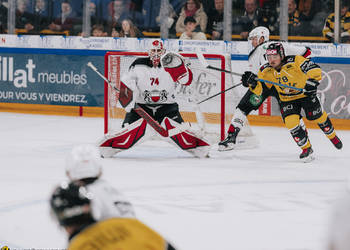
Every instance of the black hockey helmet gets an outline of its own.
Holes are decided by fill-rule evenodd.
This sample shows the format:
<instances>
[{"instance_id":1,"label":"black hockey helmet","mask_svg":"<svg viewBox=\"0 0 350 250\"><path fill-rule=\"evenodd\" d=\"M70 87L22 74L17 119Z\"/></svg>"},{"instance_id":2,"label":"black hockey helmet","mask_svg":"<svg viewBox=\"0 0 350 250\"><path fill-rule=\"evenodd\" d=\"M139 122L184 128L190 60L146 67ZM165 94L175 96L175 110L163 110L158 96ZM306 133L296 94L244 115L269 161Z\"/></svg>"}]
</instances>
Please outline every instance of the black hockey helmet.
<instances>
[{"instance_id":1,"label":"black hockey helmet","mask_svg":"<svg viewBox=\"0 0 350 250\"><path fill-rule=\"evenodd\" d=\"M87 192L86 188L75 183L64 183L57 187L54 191L50 199L50 203L51 211L54 215L58 221L60 225L64 226L89 224L94 222L90 209L91 195Z\"/></svg>"},{"instance_id":2,"label":"black hockey helmet","mask_svg":"<svg viewBox=\"0 0 350 250\"><path fill-rule=\"evenodd\" d=\"M284 49L282 43L276 42L277 43L273 43L269 44L266 50L266 56L271 55L275 55L279 54L283 60L284 56L285 58L285 54Z\"/></svg>"}]
</instances>

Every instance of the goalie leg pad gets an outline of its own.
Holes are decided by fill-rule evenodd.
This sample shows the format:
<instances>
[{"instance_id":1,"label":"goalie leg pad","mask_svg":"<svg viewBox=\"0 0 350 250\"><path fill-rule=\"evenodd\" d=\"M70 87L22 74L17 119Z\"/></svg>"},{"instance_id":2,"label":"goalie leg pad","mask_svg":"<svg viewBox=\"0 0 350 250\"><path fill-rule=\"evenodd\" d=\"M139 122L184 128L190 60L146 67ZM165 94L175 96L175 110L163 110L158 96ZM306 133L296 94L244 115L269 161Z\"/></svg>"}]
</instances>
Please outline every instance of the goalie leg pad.
<instances>
[{"instance_id":1,"label":"goalie leg pad","mask_svg":"<svg viewBox=\"0 0 350 250\"><path fill-rule=\"evenodd\" d=\"M136 144L145 135L147 122L143 119L139 119L139 120L131 124L126 126L119 132L113 135L106 135L103 139L99 144L101 154L105 157L110 157L119 152L130 148Z\"/></svg>"},{"instance_id":2,"label":"goalie leg pad","mask_svg":"<svg viewBox=\"0 0 350 250\"><path fill-rule=\"evenodd\" d=\"M174 143L183 150L187 151L195 156L200 158L207 157L210 149L210 144L205 141L201 136L197 135L194 131L190 131L190 129L185 129L187 130L182 131L170 137L171 141ZM167 117L166 117L163 122L162 124L164 124L167 130L176 128L177 127L181 126L180 124Z\"/></svg>"}]
</instances>

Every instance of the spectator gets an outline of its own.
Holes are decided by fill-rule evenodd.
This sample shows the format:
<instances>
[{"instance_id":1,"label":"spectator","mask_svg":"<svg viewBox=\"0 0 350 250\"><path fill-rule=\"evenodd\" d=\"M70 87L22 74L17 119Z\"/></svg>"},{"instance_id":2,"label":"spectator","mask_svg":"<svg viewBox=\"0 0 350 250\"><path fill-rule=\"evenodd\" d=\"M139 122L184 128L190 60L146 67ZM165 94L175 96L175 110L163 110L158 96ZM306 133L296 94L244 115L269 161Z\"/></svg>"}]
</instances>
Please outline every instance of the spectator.
<instances>
[{"instance_id":1,"label":"spectator","mask_svg":"<svg viewBox=\"0 0 350 250\"><path fill-rule=\"evenodd\" d=\"M110 32L110 36L113 37L120 37L120 29L116 27L112 27Z\"/></svg>"},{"instance_id":2,"label":"spectator","mask_svg":"<svg viewBox=\"0 0 350 250\"><path fill-rule=\"evenodd\" d=\"M292 36L299 35L301 35L302 34L303 26L301 22L300 21L300 14L298 10L297 9L297 5L295 0L288 0L288 13L289 17L288 22L288 34Z\"/></svg>"},{"instance_id":3,"label":"spectator","mask_svg":"<svg viewBox=\"0 0 350 250\"><path fill-rule=\"evenodd\" d=\"M122 21L122 27L120 33L120 37L143 37L142 33L139 30L133 23L130 19L126 19Z\"/></svg>"},{"instance_id":4,"label":"spectator","mask_svg":"<svg viewBox=\"0 0 350 250\"><path fill-rule=\"evenodd\" d=\"M259 25L268 28L270 32L270 34L277 35L279 34L279 22L278 17L279 13L277 13L277 10L279 10L279 1L273 0L265 0L263 3L262 7L260 8L260 12Z\"/></svg>"},{"instance_id":5,"label":"spectator","mask_svg":"<svg viewBox=\"0 0 350 250\"><path fill-rule=\"evenodd\" d=\"M203 7L199 0L187 0L186 4L185 5L181 10L180 16L179 17L176 23L176 32L178 33L182 33L186 30L185 29L184 21L187 16L193 16L197 23L197 25L199 25L202 32L206 32L206 29L208 18L205 12L204 11Z\"/></svg>"},{"instance_id":6,"label":"spectator","mask_svg":"<svg viewBox=\"0 0 350 250\"><path fill-rule=\"evenodd\" d=\"M104 17L99 16L97 11L97 7L95 2L90 2L89 7L90 16L91 22L91 26L93 26L99 24L101 24L106 27L107 23L103 18Z\"/></svg>"},{"instance_id":7,"label":"spectator","mask_svg":"<svg viewBox=\"0 0 350 250\"><path fill-rule=\"evenodd\" d=\"M104 30L104 26L100 24L96 24L92 26L92 33L91 31L92 36L97 37L106 37L107 35L107 34Z\"/></svg>"},{"instance_id":8,"label":"spectator","mask_svg":"<svg viewBox=\"0 0 350 250\"><path fill-rule=\"evenodd\" d=\"M146 0L144 1L143 2L142 13L144 22L141 26L144 30L152 32L159 32L160 30L160 24L162 21L160 20L161 14L162 11L166 12L165 14L168 18L167 23L167 27L170 29L173 25L176 16L177 16L172 5L168 2L170 1L165 1L166 5L165 8L161 8L162 4L161 5L161 0Z\"/></svg>"},{"instance_id":9,"label":"spectator","mask_svg":"<svg viewBox=\"0 0 350 250\"><path fill-rule=\"evenodd\" d=\"M191 16L187 16L189 17L186 17L184 22L185 28L185 32L182 33L179 39L182 40L206 40L206 37L204 33L200 31L198 26L197 25L196 20Z\"/></svg>"},{"instance_id":10,"label":"spectator","mask_svg":"<svg viewBox=\"0 0 350 250\"><path fill-rule=\"evenodd\" d=\"M7 14L8 12L7 3L0 3L0 33L5 33L5 29L7 28Z\"/></svg>"},{"instance_id":11,"label":"spectator","mask_svg":"<svg viewBox=\"0 0 350 250\"><path fill-rule=\"evenodd\" d=\"M15 25L16 29L24 29L28 32L32 31L34 28L33 22L34 24L34 18L33 14L29 13L27 10L27 1L25 0L17 0L16 19L16 23Z\"/></svg>"},{"instance_id":12,"label":"spectator","mask_svg":"<svg viewBox=\"0 0 350 250\"><path fill-rule=\"evenodd\" d=\"M324 7L322 3L322 2L317 1L313 0L299 0L299 1L300 21L301 21L303 26L302 35L308 36L312 35L317 36L321 36L322 34L322 30L324 23L325 18L326 20L327 15L325 11L323 11Z\"/></svg>"},{"instance_id":13,"label":"spectator","mask_svg":"<svg viewBox=\"0 0 350 250\"><path fill-rule=\"evenodd\" d=\"M350 19L349 2L345 0L341 1L341 8L340 13L341 17L340 24L340 30L341 42L344 43L349 43L350 41ZM334 13L331 13L326 20L323 30L323 36L330 40L332 43L334 40Z\"/></svg>"},{"instance_id":14,"label":"spectator","mask_svg":"<svg viewBox=\"0 0 350 250\"><path fill-rule=\"evenodd\" d=\"M244 3L244 8L245 10L243 15L240 21L242 25L242 32L240 32L240 34L243 39L247 39L249 31L255 28L255 27L259 26L259 12L258 8L259 6L257 0L245 0Z\"/></svg>"},{"instance_id":15,"label":"spectator","mask_svg":"<svg viewBox=\"0 0 350 250\"><path fill-rule=\"evenodd\" d=\"M77 25L77 16L75 12L73 11L69 1L65 0L61 3L61 13L59 17L58 17L48 26L50 30L54 31L58 31L58 32L67 30L71 33L73 32L73 28L76 23Z\"/></svg>"},{"instance_id":16,"label":"spectator","mask_svg":"<svg viewBox=\"0 0 350 250\"><path fill-rule=\"evenodd\" d=\"M224 4L224 0L215 0L214 4L216 8L211 9L208 13L208 22L207 31L211 36L212 40L215 40L222 39L223 35L223 22Z\"/></svg>"},{"instance_id":17,"label":"spectator","mask_svg":"<svg viewBox=\"0 0 350 250\"><path fill-rule=\"evenodd\" d=\"M206 14L207 12L207 14L215 8L215 4L213 0L201 0L202 6L203 4L203 8L205 12ZM209 18L209 15L208 16Z\"/></svg>"},{"instance_id":18,"label":"spectator","mask_svg":"<svg viewBox=\"0 0 350 250\"><path fill-rule=\"evenodd\" d=\"M44 29L48 26L50 22L49 18L49 14L47 8L47 4L45 0L36 0L35 3L34 10L33 15L34 13L34 23L33 23L35 31L40 31Z\"/></svg>"}]
</instances>

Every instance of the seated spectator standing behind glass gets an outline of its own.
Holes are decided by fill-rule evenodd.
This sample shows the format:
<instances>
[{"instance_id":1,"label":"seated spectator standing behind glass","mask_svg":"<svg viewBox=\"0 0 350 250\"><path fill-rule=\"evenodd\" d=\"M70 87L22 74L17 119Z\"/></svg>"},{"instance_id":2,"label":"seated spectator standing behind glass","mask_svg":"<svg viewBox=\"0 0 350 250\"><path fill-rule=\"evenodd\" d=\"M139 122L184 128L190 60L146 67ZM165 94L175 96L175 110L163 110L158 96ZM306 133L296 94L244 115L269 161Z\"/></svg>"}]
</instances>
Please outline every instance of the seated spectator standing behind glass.
<instances>
[{"instance_id":1,"label":"seated spectator standing behind glass","mask_svg":"<svg viewBox=\"0 0 350 250\"><path fill-rule=\"evenodd\" d=\"M7 29L7 15L8 11L7 7L7 3L0 3L0 33L5 33L5 29Z\"/></svg>"},{"instance_id":2,"label":"seated spectator standing behind glass","mask_svg":"<svg viewBox=\"0 0 350 250\"><path fill-rule=\"evenodd\" d=\"M182 9L179 17L176 23L176 32L178 33L182 33L186 30L185 29L184 21L187 16L190 16L194 17L202 32L206 32L206 28L208 19L207 15L204 11L203 7L199 0L187 0L186 4L185 5Z\"/></svg>"},{"instance_id":3,"label":"seated spectator standing behind glass","mask_svg":"<svg viewBox=\"0 0 350 250\"><path fill-rule=\"evenodd\" d=\"M244 3L245 11L242 17L238 19L237 18L233 20L233 25L234 25L233 29L233 33L237 33L239 32L241 37L245 40L248 36L248 33L254 28L258 26L259 26L259 15L258 4L257 0L245 0L245 5Z\"/></svg>"},{"instance_id":4,"label":"seated spectator standing behind glass","mask_svg":"<svg viewBox=\"0 0 350 250\"><path fill-rule=\"evenodd\" d=\"M349 2L345 0L341 1L341 8L340 13L341 17L340 24L340 30L341 42L344 43L349 43L350 41L350 21ZM323 30L323 36L329 39L329 41L334 42L334 13L331 13L326 20Z\"/></svg>"},{"instance_id":5,"label":"seated spectator standing behind glass","mask_svg":"<svg viewBox=\"0 0 350 250\"><path fill-rule=\"evenodd\" d=\"M141 13L137 12L131 12L129 8L129 4L122 0L113 0L115 1L111 1L108 5L108 15L109 13L108 20L108 24L109 28L114 27L117 25L121 27L121 24L124 19L130 19L131 21L137 25L142 23L143 19Z\"/></svg>"},{"instance_id":6,"label":"seated spectator standing behind glass","mask_svg":"<svg viewBox=\"0 0 350 250\"><path fill-rule=\"evenodd\" d=\"M296 0L288 0L288 13L289 17L288 22L288 34L292 36L295 36L302 35L304 27L304 26L300 21L300 14L298 10L297 9L297 5L295 1Z\"/></svg>"},{"instance_id":7,"label":"seated spectator standing behind glass","mask_svg":"<svg viewBox=\"0 0 350 250\"><path fill-rule=\"evenodd\" d=\"M122 24L122 20L131 18L131 16L128 10L126 8L125 10L124 1L122 0L114 0L116 1L111 1L108 5L108 15L109 13L108 20L108 26L111 27L115 27L117 26L121 28Z\"/></svg>"},{"instance_id":8,"label":"seated spectator standing behind glass","mask_svg":"<svg viewBox=\"0 0 350 250\"><path fill-rule=\"evenodd\" d=\"M126 19L122 21L122 27L120 33L119 32L120 37L143 37L142 33L139 30L133 23L130 19Z\"/></svg>"},{"instance_id":9,"label":"seated spectator standing behind glass","mask_svg":"<svg viewBox=\"0 0 350 250\"><path fill-rule=\"evenodd\" d=\"M313 0L299 0L299 5L300 17L299 19L303 26L302 33L302 35L307 36L321 36L322 34L322 30L324 23L325 20L327 16L326 12L323 11L325 8L322 2L321 1Z\"/></svg>"},{"instance_id":10,"label":"seated spectator standing behind glass","mask_svg":"<svg viewBox=\"0 0 350 250\"><path fill-rule=\"evenodd\" d=\"M185 32L182 33L179 39L182 40L206 40L206 37L204 33L200 31L200 29L197 25L196 20L191 16L187 16L189 17L186 17L184 22L185 26Z\"/></svg>"},{"instance_id":11,"label":"seated spectator standing behind glass","mask_svg":"<svg viewBox=\"0 0 350 250\"><path fill-rule=\"evenodd\" d=\"M34 17L34 30L38 32L44 29L48 26L50 22L49 15L47 7L47 3L46 0L35 0L34 13L33 11Z\"/></svg>"},{"instance_id":12,"label":"seated spectator standing behind glass","mask_svg":"<svg viewBox=\"0 0 350 250\"><path fill-rule=\"evenodd\" d=\"M69 31L71 35L73 31L73 26L78 23L77 22L77 16L75 12L73 11L69 1L65 0L61 2L61 14L56 18L55 18L53 22L48 26L51 31L59 31L57 32L64 31Z\"/></svg>"},{"instance_id":13,"label":"seated spectator standing behind glass","mask_svg":"<svg viewBox=\"0 0 350 250\"><path fill-rule=\"evenodd\" d=\"M97 7L95 2L91 1L89 5L90 18L91 22L91 26L97 25L98 24L102 24L103 26L107 26L107 23L102 16L98 15L97 11Z\"/></svg>"},{"instance_id":14,"label":"seated spectator standing behind glass","mask_svg":"<svg viewBox=\"0 0 350 250\"><path fill-rule=\"evenodd\" d=\"M208 13L208 20L207 33L211 35L211 39L214 40L222 39L223 35L223 22L224 4L224 0L215 0L215 8L210 10Z\"/></svg>"},{"instance_id":15,"label":"seated spectator standing behind glass","mask_svg":"<svg viewBox=\"0 0 350 250\"><path fill-rule=\"evenodd\" d=\"M107 34L104 30L104 26L100 24L96 24L92 26L92 28L91 32L92 36L97 37L106 37L107 35Z\"/></svg>"},{"instance_id":16,"label":"seated spectator standing behind glass","mask_svg":"<svg viewBox=\"0 0 350 250\"><path fill-rule=\"evenodd\" d=\"M279 34L279 30L277 9L279 2L277 2L273 0L265 0L259 12L260 16L259 21L259 26L263 26L269 29L270 33L270 34L277 35Z\"/></svg>"},{"instance_id":17,"label":"seated spectator standing behind glass","mask_svg":"<svg viewBox=\"0 0 350 250\"><path fill-rule=\"evenodd\" d=\"M34 24L33 26L34 20L34 15L28 12L27 9L27 1L25 0L17 0L16 18L15 27L17 29L25 29L27 33L33 30L34 30Z\"/></svg>"}]
</instances>

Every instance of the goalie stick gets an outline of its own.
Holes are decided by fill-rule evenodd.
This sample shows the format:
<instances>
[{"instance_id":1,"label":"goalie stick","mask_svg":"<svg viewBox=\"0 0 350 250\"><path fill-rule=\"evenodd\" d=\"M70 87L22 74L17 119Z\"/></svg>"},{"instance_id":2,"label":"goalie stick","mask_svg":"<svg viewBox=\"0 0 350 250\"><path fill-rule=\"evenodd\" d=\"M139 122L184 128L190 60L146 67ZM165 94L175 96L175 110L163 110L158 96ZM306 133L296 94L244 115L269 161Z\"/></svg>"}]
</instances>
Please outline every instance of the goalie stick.
<instances>
[{"instance_id":1,"label":"goalie stick","mask_svg":"<svg viewBox=\"0 0 350 250\"><path fill-rule=\"evenodd\" d=\"M181 132L187 127L188 127L188 124L184 123L177 127L172 129L167 130L163 127L151 116L146 112L143 108L136 104L133 110L141 117L153 128L154 128L156 132L158 132L161 136L166 137L170 137L177 134ZM89 67L95 72L111 87L117 92L120 92L120 90L112 84L113 83L102 74L99 71L91 62L88 62L87 65Z\"/></svg>"},{"instance_id":2,"label":"goalie stick","mask_svg":"<svg viewBox=\"0 0 350 250\"><path fill-rule=\"evenodd\" d=\"M223 72L234 75L238 76L242 76L242 74L219 68L209 65L205 58L204 58L203 54L197 52L197 56L201 64L206 68L218 71ZM268 83L270 84L279 86L304 92L308 92L305 89L287 85L285 84L274 82L258 78L255 78L255 80L262 82Z\"/></svg>"}]
</instances>

